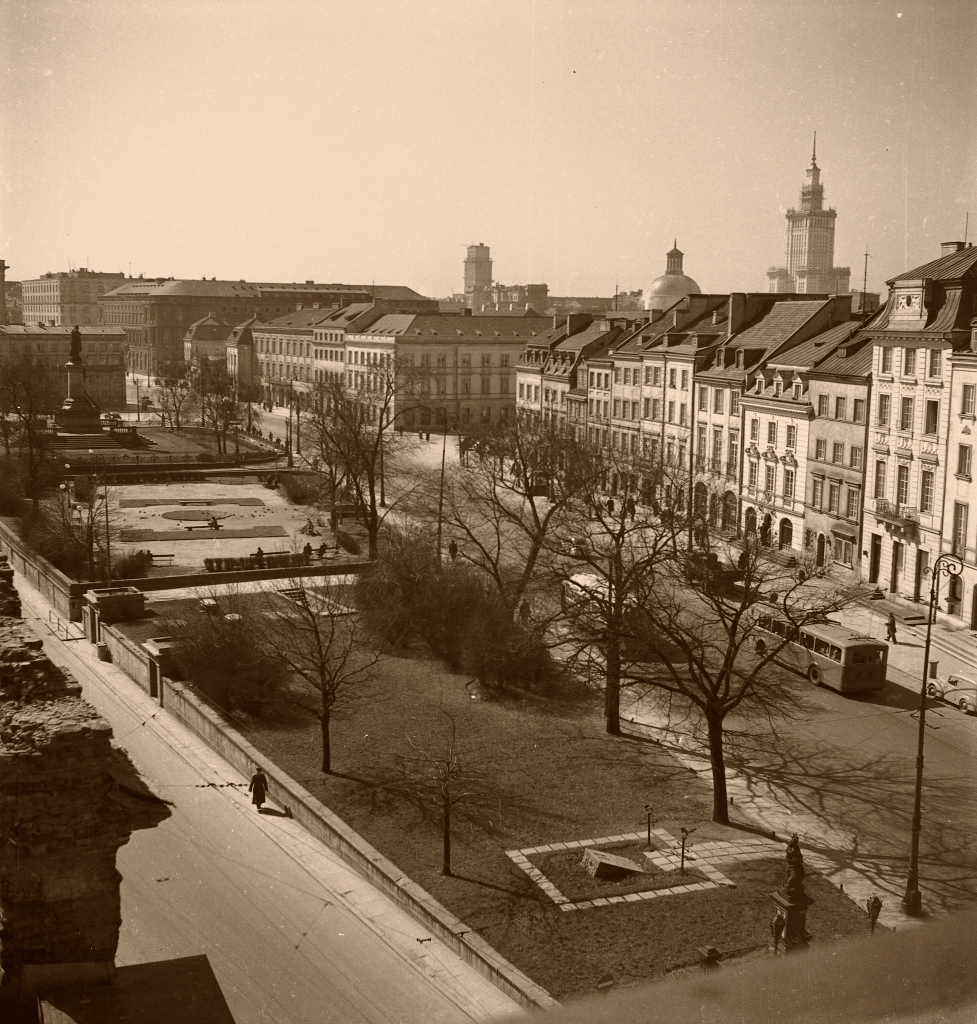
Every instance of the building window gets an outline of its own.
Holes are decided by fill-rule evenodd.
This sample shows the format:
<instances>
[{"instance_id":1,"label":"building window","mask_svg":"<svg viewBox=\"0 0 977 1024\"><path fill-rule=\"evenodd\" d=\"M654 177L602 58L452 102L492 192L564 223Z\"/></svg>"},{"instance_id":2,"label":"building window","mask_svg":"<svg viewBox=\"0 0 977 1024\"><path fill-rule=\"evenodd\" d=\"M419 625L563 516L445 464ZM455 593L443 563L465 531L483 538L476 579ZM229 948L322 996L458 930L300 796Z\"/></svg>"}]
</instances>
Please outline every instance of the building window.
<instances>
[{"instance_id":1,"label":"building window","mask_svg":"<svg viewBox=\"0 0 977 1024\"><path fill-rule=\"evenodd\" d=\"M708 411L708 401L709 389L703 385L699 392L699 407L700 411Z\"/></svg>"},{"instance_id":2,"label":"building window","mask_svg":"<svg viewBox=\"0 0 977 1024\"><path fill-rule=\"evenodd\" d=\"M765 468L765 490L771 494L774 492L775 486L775 478L776 468L772 465L767 465Z\"/></svg>"},{"instance_id":3,"label":"building window","mask_svg":"<svg viewBox=\"0 0 977 1024\"><path fill-rule=\"evenodd\" d=\"M688 371L683 369L681 372L681 390L688 390L688 386L689 376Z\"/></svg>"},{"instance_id":4,"label":"building window","mask_svg":"<svg viewBox=\"0 0 977 1024\"><path fill-rule=\"evenodd\" d=\"M680 425L684 425L686 423L687 411L687 406L684 402L680 404L679 411L679 421Z\"/></svg>"},{"instance_id":5,"label":"building window","mask_svg":"<svg viewBox=\"0 0 977 1024\"><path fill-rule=\"evenodd\" d=\"M621 384L621 368L614 368L614 384Z\"/></svg>"},{"instance_id":6,"label":"building window","mask_svg":"<svg viewBox=\"0 0 977 1024\"><path fill-rule=\"evenodd\" d=\"M958 448L958 456L957 475L970 478L972 465L972 446L960 444Z\"/></svg>"},{"instance_id":7,"label":"building window","mask_svg":"<svg viewBox=\"0 0 977 1024\"><path fill-rule=\"evenodd\" d=\"M896 500L897 504L902 505L907 504L909 499L909 466L901 464L897 466L897 477Z\"/></svg>"},{"instance_id":8,"label":"building window","mask_svg":"<svg viewBox=\"0 0 977 1024\"><path fill-rule=\"evenodd\" d=\"M890 419L890 404L891 400L889 394L880 394L879 399L877 423L881 426L888 426Z\"/></svg>"},{"instance_id":9,"label":"building window","mask_svg":"<svg viewBox=\"0 0 977 1024\"><path fill-rule=\"evenodd\" d=\"M925 408L925 418L924 433L928 435L934 435L938 433L939 419L939 401L931 400L927 400Z\"/></svg>"},{"instance_id":10,"label":"building window","mask_svg":"<svg viewBox=\"0 0 977 1024\"><path fill-rule=\"evenodd\" d=\"M826 447L827 443L825 439L817 439L815 449L815 458L819 461L826 461Z\"/></svg>"},{"instance_id":11,"label":"building window","mask_svg":"<svg viewBox=\"0 0 977 1024\"><path fill-rule=\"evenodd\" d=\"M652 419L657 420L661 419L661 399L656 398L652 400Z\"/></svg>"},{"instance_id":12,"label":"building window","mask_svg":"<svg viewBox=\"0 0 977 1024\"><path fill-rule=\"evenodd\" d=\"M713 469L718 470L721 464L722 451L723 447L723 432L722 428L716 428L713 432L713 442L712 453Z\"/></svg>"},{"instance_id":13,"label":"building window","mask_svg":"<svg viewBox=\"0 0 977 1024\"><path fill-rule=\"evenodd\" d=\"M525 384L521 382L518 386L518 396L521 400L525 398ZM592 407L592 400L591 405Z\"/></svg>"},{"instance_id":14,"label":"building window","mask_svg":"<svg viewBox=\"0 0 977 1024\"><path fill-rule=\"evenodd\" d=\"M829 484L828 507L828 512L835 515L839 514L840 502L840 484L834 483Z\"/></svg>"},{"instance_id":15,"label":"building window","mask_svg":"<svg viewBox=\"0 0 977 1024\"><path fill-rule=\"evenodd\" d=\"M631 384L631 368L624 368L623 373L623 382L626 386Z\"/></svg>"},{"instance_id":16,"label":"building window","mask_svg":"<svg viewBox=\"0 0 977 1024\"><path fill-rule=\"evenodd\" d=\"M818 395L818 416L824 418L828 416L828 395Z\"/></svg>"},{"instance_id":17,"label":"building window","mask_svg":"<svg viewBox=\"0 0 977 1024\"><path fill-rule=\"evenodd\" d=\"M588 383L591 388L595 387L595 375L593 371L590 371L588 377Z\"/></svg>"},{"instance_id":18,"label":"building window","mask_svg":"<svg viewBox=\"0 0 977 1024\"><path fill-rule=\"evenodd\" d=\"M778 380L774 384L774 396L778 398L782 396L782 382Z\"/></svg>"},{"instance_id":19,"label":"building window","mask_svg":"<svg viewBox=\"0 0 977 1024\"><path fill-rule=\"evenodd\" d=\"M617 399L613 399L613 414L614 418L620 418L621 408L621 400Z\"/></svg>"},{"instance_id":20,"label":"building window","mask_svg":"<svg viewBox=\"0 0 977 1024\"><path fill-rule=\"evenodd\" d=\"M646 366L644 369L644 385L651 385L651 368Z\"/></svg>"},{"instance_id":21,"label":"building window","mask_svg":"<svg viewBox=\"0 0 977 1024\"><path fill-rule=\"evenodd\" d=\"M819 478L815 478L813 484L812 505L814 509L819 510L822 508L823 493L823 479Z\"/></svg>"},{"instance_id":22,"label":"building window","mask_svg":"<svg viewBox=\"0 0 977 1024\"><path fill-rule=\"evenodd\" d=\"M977 405L977 385L969 384L965 384L962 388L962 392L961 415L974 416Z\"/></svg>"},{"instance_id":23,"label":"building window","mask_svg":"<svg viewBox=\"0 0 977 1024\"><path fill-rule=\"evenodd\" d=\"M910 377L914 377L916 372L916 348L907 348L903 350L903 376Z\"/></svg>"},{"instance_id":24,"label":"building window","mask_svg":"<svg viewBox=\"0 0 977 1024\"><path fill-rule=\"evenodd\" d=\"M934 349L929 351L929 372L928 376L931 378L939 378L942 374L942 351L938 349Z\"/></svg>"},{"instance_id":25,"label":"building window","mask_svg":"<svg viewBox=\"0 0 977 1024\"><path fill-rule=\"evenodd\" d=\"M643 401L643 418L648 419L650 416L651 400L646 397Z\"/></svg>"},{"instance_id":26,"label":"building window","mask_svg":"<svg viewBox=\"0 0 977 1024\"><path fill-rule=\"evenodd\" d=\"M856 521L859 515L860 495L860 489L849 487L847 493L847 499L846 518Z\"/></svg>"},{"instance_id":27,"label":"building window","mask_svg":"<svg viewBox=\"0 0 977 1024\"><path fill-rule=\"evenodd\" d=\"M768 444L771 446L776 446L777 442L777 423L771 420L768 424Z\"/></svg>"},{"instance_id":28,"label":"building window","mask_svg":"<svg viewBox=\"0 0 977 1024\"><path fill-rule=\"evenodd\" d=\"M910 397L904 397L901 399L899 424L899 430L912 431L914 400Z\"/></svg>"},{"instance_id":29,"label":"building window","mask_svg":"<svg viewBox=\"0 0 977 1024\"><path fill-rule=\"evenodd\" d=\"M850 464L852 469L861 470L863 463L863 452L861 447L857 446L852 446L850 450Z\"/></svg>"},{"instance_id":30,"label":"building window","mask_svg":"<svg viewBox=\"0 0 977 1024\"><path fill-rule=\"evenodd\" d=\"M754 489L757 487L758 477L758 463L752 460L749 464L749 487Z\"/></svg>"},{"instance_id":31,"label":"building window","mask_svg":"<svg viewBox=\"0 0 977 1024\"><path fill-rule=\"evenodd\" d=\"M676 369L673 368L669 370L669 388L674 389L676 386Z\"/></svg>"},{"instance_id":32,"label":"building window","mask_svg":"<svg viewBox=\"0 0 977 1024\"><path fill-rule=\"evenodd\" d=\"M509 354L502 354L500 357L500 367L504 369L509 368Z\"/></svg>"},{"instance_id":33,"label":"building window","mask_svg":"<svg viewBox=\"0 0 977 1024\"><path fill-rule=\"evenodd\" d=\"M875 499L884 499L886 492L886 464L884 460L877 460L875 465L874 496Z\"/></svg>"},{"instance_id":34,"label":"building window","mask_svg":"<svg viewBox=\"0 0 977 1024\"><path fill-rule=\"evenodd\" d=\"M962 559L965 555L969 506L965 503L955 502L954 507L952 544L952 553Z\"/></svg>"},{"instance_id":35,"label":"building window","mask_svg":"<svg viewBox=\"0 0 977 1024\"><path fill-rule=\"evenodd\" d=\"M700 460L705 460L706 456L707 433L705 425L699 425L697 433L697 455Z\"/></svg>"},{"instance_id":36,"label":"building window","mask_svg":"<svg viewBox=\"0 0 977 1024\"><path fill-rule=\"evenodd\" d=\"M722 414L724 406L724 390L719 388L714 388L714 404L713 411L717 414Z\"/></svg>"},{"instance_id":37,"label":"building window","mask_svg":"<svg viewBox=\"0 0 977 1024\"><path fill-rule=\"evenodd\" d=\"M739 403L740 395L739 391L734 390L730 392L730 415L739 415Z\"/></svg>"},{"instance_id":38,"label":"building window","mask_svg":"<svg viewBox=\"0 0 977 1024\"><path fill-rule=\"evenodd\" d=\"M760 423L759 419L751 419L750 437L752 442L759 442L759 431Z\"/></svg>"},{"instance_id":39,"label":"building window","mask_svg":"<svg viewBox=\"0 0 977 1024\"><path fill-rule=\"evenodd\" d=\"M794 496L794 484L795 474L793 470L789 469L785 469L784 473L783 488L783 496L785 500L792 500Z\"/></svg>"},{"instance_id":40,"label":"building window","mask_svg":"<svg viewBox=\"0 0 977 1024\"><path fill-rule=\"evenodd\" d=\"M833 445L832 462L835 464L839 464L843 463L844 457L844 443L835 442Z\"/></svg>"},{"instance_id":41,"label":"building window","mask_svg":"<svg viewBox=\"0 0 977 1024\"><path fill-rule=\"evenodd\" d=\"M796 446L797 426L789 423L786 429L786 447L793 450Z\"/></svg>"},{"instance_id":42,"label":"building window","mask_svg":"<svg viewBox=\"0 0 977 1024\"><path fill-rule=\"evenodd\" d=\"M880 372L884 374L892 374L892 348L887 346L881 348L881 361Z\"/></svg>"},{"instance_id":43,"label":"building window","mask_svg":"<svg viewBox=\"0 0 977 1024\"><path fill-rule=\"evenodd\" d=\"M669 400L667 410L667 419L669 423L674 422L674 416L675 402Z\"/></svg>"},{"instance_id":44,"label":"building window","mask_svg":"<svg viewBox=\"0 0 977 1024\"><path fill-rule=\"evenodd\" d=\"M835 401L835 419L842 420L846 420L846 399L843 397L837 397Z\"/></svg>"},{"instance_id":45,"label":"building window","mask_svg":"<svg viewBox=\"0 0 977 1024\"><path fill-rule=\"evenodd\" d=\"M727 472L728 475L735 473L738 462L738 431L730 430L729 437Z\"/></svg>"},{"instance_id":46,"label":"building window","mask_svg":"<svg viewBox=\"0 0 977 1024\"><path fill-rule=\"evenodd\" d=\"M865 399L855 399L853 402L853 416L854 422L859 423L864 422L865 414Z\"/></svg>"},{"instance_id":47,"label":"building window","mask_svg":"<svg viewBox=\"0 0 977 1024\"><path fill-rule=\"evenodd\" d=\"M652 382L653 386L661 386L661 367L657 366L653 368L652 378Z\"/></svg>"},{"instance_id":48,"label":"building window","mask_svg":"<svg viewBox=\"0 0 977 1024\"><path fill-rule=\"evenodd\" d=\"M921 474L920 483L920 511L923 512L931 513L933 509L934 485L934 476L933 472L924 470Z\"/></svg>"}]
</instances>

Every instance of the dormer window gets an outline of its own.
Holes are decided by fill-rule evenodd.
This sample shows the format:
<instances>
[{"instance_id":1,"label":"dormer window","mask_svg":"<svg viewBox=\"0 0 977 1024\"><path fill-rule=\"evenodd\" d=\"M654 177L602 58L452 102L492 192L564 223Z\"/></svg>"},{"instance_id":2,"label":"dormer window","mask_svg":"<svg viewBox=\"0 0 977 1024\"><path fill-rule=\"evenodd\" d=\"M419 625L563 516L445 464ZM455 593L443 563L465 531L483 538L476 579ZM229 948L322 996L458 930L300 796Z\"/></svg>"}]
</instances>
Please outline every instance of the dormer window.
<instances>
[{"instance_id":1,"label":"dormer window","mask_svg":"<svg viewBox=\"0 0 977 1024\"><path fill-rule=\"evenodd\" d=\"M793 400L799 400L801 396L801 383L794 383L793 388Z\"/></svg>"},{"instance_id":2,"label":"dormer window","mask_svg":"<svg viewBox=\"0 0 977 1024\"><path fill-rule=\"evenodd\" d=\"M755 389L756 393L761 393L763 389L763 378L759 376L756 380Z\"/></svg>"},{"instance_id":3,"label":"dormer window","mask_svg":"<svg viewBox=\"0 0 977 1024\"><path fill-rule=\"evenodd\" d=\"M742 369L744 365L744 354L742 350L738 350L736 353L736 368Z\"/></svg>"},{"instance_id":4,"label":"dormer window","mask_svg":"<svg viewBox=\"0 0 977 1024\"><path fill-rule=\"evenodd\" d=\"M778 380L774 384L774 391L775 397L781 397L783 388L782 382Z\"/></svg>"}]
</instances>

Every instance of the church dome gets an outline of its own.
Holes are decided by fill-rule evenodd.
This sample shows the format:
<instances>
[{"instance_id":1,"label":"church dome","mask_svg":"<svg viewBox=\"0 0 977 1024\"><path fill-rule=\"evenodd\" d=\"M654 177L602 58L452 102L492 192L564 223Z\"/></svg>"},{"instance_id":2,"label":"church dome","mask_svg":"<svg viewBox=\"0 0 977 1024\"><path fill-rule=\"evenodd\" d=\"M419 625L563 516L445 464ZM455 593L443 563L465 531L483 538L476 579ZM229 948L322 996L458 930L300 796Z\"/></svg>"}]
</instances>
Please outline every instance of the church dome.
<instances>
[{"instance_id":1,"label":"church dome","mask_svg":"<svg viewBox=\"0 0 977 1024\"><path fill-rule=\"evenodd\" d=\"M653 280L648 290L646 308L650 310L664 310L680 299L692 294L701 294L701 289L695 281L683 273L683 254L677 247L677 243L667 255L666 273Z\"/></svg>"}]
</instances>

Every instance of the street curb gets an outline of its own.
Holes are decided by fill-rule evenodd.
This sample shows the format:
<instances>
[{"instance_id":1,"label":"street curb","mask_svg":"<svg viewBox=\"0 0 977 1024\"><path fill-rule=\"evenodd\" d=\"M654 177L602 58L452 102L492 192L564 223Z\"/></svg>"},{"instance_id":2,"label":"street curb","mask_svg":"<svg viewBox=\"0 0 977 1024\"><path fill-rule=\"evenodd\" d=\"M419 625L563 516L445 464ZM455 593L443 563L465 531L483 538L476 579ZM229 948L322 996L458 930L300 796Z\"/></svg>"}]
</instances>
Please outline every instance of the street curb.
<instances>
[{"instance_id":1,"label":"street curb","mask_svg":"<svg viewBox=\"0 0 977 1024\"><path fill-rule=\"evenodd\" d=\"M335 852L377 888L385 893L498 988L528 1010L557 1008L561 1005L540 986L503 957L480 936L408 877L335 814L205 705L183 684L164 678L162 684L161 705L246 778L258 767L268 778L270 799L277 803L308 832Z\"/></svg>"}]
</instances>

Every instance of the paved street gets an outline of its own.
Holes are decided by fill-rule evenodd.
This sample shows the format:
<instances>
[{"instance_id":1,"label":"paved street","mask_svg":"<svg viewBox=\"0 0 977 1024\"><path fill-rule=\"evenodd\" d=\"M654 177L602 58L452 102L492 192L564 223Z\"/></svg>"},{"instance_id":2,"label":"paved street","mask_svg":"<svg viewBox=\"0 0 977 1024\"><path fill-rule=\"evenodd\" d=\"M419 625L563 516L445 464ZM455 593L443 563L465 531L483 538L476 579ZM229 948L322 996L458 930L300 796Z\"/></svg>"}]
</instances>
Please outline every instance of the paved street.
<instances>
[{"instance_id":1,"label":"paved street","mask_svg":"<svg viewBox=\"0 0 977 1024\"><path fill-rule=\"evenodd\" d=\"M206 953L238 1024L314 1024L357 1021L372 1022L486 1021L520 1016L523 1011L288 818L257 814L247 797L247 781L163 711L116 667L98 662L89 643L59 641L48 627L48 609L37 593L17 577L26 617L43 639L51 660L70 669L83 685L85 697L111 722L117 740L158 793L174 803L172 817L155 830L136 833L120 853L123 926L117 962L127 964Z\"/></svg>"}]
</instances>

